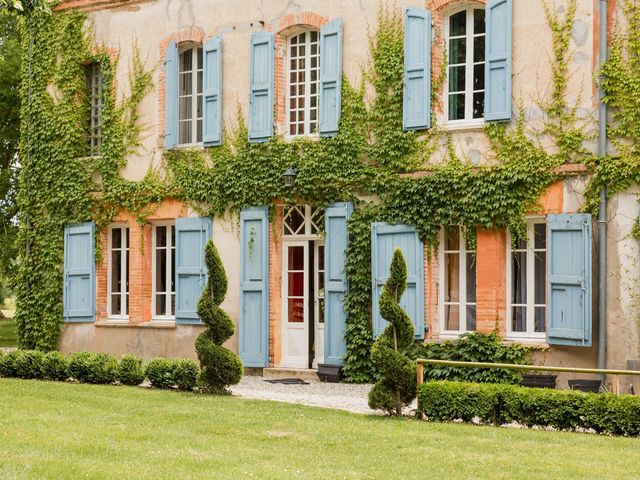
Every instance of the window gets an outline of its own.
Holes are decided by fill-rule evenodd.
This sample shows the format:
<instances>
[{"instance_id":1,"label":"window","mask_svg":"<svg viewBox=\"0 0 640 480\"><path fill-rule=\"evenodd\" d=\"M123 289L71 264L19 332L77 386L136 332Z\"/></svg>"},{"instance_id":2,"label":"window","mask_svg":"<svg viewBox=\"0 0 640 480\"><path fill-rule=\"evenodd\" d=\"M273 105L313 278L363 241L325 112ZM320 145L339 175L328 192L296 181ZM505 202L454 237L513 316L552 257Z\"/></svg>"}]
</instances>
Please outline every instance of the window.
<instances>
[{"instance_id":1,"label":"window","mask_svg":"<svg viewBox=\"0 0 640 480\"><path fill-rule=\"evenodd\" d=\"M507 330L508 336L513 338L532 337L544 338L546 329L546 226L544 218L527 220L527 239L520 240L515 246L511 246L511 238L508 239L507 264L507 292L508 298L507 321Z\"/></svg>"},{"instance_id":2,"label":"window","mask_svg":"<svg viewBox=\"0 0 640 480\"><path fill-rule=\"evenodd\" d=\"M441 328L443 333L456 334L468 331L475 331L476 327L476 252L470 248L461 230L454 228L443 228L441 233L440 276L440 308Z\"/></svg>"},{"instance_id":3,"label":"window","mask_svg":"<svg viewBox=\"0 0 640 480\"><path fill-rule=\"evenodd\" d=\"M191 145L201 143L203 135L203 49L195 46L190 46L181 50L179 57L179 126L178 145Z\"/></svg>"},{"instance_id":4,"label":"window","mask_svg":"<svg viewBox=\"0 0 640 480\"><path fill-rule=\"evenodd\" d=\"M288 236L302 236L309 235L316 236L321 235L324 229L324 211L322 208L305 205L297 205L291 207L285 208L283 216L283 235Z\"/></svg>"},{"instance_id":5,"label":"window","mask_svg":"<svg viewBox=\"0 0 640 480\"><path fill-rule=\"evenodd\" d=\"M100 64L92 63L86 66L86 77L88 97L88 103L89 113L87 125L87 147L89 155L95 156L100 154L101 142L101 134L103 101L102 97L103 79Z\"/></svg>"},{"instance_id":6,"label":"window","mask_svg":"<svg viewBox=\"0 0 640 480\"><path fill-rule=\"evenodd\" d=\"M288 95L287 102L288 134L293 135L307 135L316 133L318 124L319 84L319 33L315 31L305 31L288 37Z\"/></svg>"},{"instance_id":7,"label":"window","mask_svg":"<svg viewBox=\"0 0 640 480\"><path fill-rule=\"evenodd\" d=\"M127 318L129 310L129 228L125 226L114 226L109 229L109 239L108 302L108 314L109 318Z\"/></svg>"},{"instance_id":8,"label":"window","mask_svg":"<svg viewBox=\"0 0 640 480\"><path fill-rule=\"evenodd\" d=\"M482 119L484 115L485 77L485 9L469 6L450 15L445 24L446 47L448 54L446 109L448 122L462 122Z\"/></svg>"},{"instance_id":9,"label":"window","mask_svg":"<svg viewBox=\"0 0 640 480\"><path fill-rule=\"evenodd\" d=\"M175 263L175 225L171 224L153 226L153 256L152 260L153 264L152 272L153 284L153 317L157 319L170 319L174 318L175 312L175 283L174 279Z\"/></svg>"}]
</instances>

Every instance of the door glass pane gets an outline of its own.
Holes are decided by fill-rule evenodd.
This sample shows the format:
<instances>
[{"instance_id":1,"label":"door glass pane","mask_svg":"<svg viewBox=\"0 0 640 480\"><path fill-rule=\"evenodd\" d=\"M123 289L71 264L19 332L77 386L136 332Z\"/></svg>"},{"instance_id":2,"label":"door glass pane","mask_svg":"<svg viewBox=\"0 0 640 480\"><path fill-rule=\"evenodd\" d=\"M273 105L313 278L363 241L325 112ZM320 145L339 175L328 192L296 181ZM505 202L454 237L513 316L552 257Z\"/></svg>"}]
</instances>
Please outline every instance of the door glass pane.
<instances>
[{"instance_id":1,"label":"door glass pane","mask_svg":"<svg viewBox=\"0 0 640 480\"><path fill-rule=\"evenodd\" d=\"M288 301L288 321L291 323L304 323L304 298L289 298Z\"/></svg>"},{"instance_id":2,"label":"door glass pane","mask_svg":"<svg viewBox=\"0 0 640 480\"><path fill-rule=\"evenodd\" d=\"M460 314L459 305L444 305L445 315L445 330L458 331L460 328Z\"/></svg>"},{"instance_id":3,"label":"door glass pane","mask_svg":"<svg viewBox=\"0 0 640 480\"><path fill-rule=\"evenodd\" d=\"M290 272L288 275L288 296L304 296L304 272Z\"/></svg>"},{"instance_id":4,"label":"door glass pane","mask_svg":"<svg viewBox=\"0 0 640 480\"><path fill-rule=\"evenodd\" d=\"M302 271L304 268L304 246L292 246L288 248L288 271Z\"/></svg>"}]
</instances>

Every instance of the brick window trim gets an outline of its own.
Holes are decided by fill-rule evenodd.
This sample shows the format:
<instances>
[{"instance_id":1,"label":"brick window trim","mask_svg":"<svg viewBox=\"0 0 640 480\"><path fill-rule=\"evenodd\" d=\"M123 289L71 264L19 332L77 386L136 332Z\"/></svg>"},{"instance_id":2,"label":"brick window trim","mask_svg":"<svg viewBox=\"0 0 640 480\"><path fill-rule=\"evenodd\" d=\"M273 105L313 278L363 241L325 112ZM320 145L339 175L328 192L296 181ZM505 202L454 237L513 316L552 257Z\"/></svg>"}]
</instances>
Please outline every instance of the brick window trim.
<instances>
[{"instance_id":1,"label":"brick window trim","mask_svg":"<svg viewBox=\"0 0 640 480\"><path fill-rule=\"evenodd\" d=\"M163 65L167 49L170 44L175 41L179 45L186 42L203 45L209 39L214 35L207 35L203 29L198 27L191 27L179 30L170 34L162 39L159 45L159 58L158 79L156 87L158 98L158 123L157 127L158 135L158 145L161 146L163 142L165 123L164 119L165 113L165 77Z\"/></svg>"},{"instance_id":2,"label":"brick window trim","mask_svg":"<svg viewBox=\"0 0 640 480\"><path fill-rule=\"evenodd\" d=\"M426 0L426 8L430 10L432 14L432 21L434 28L434 39L432 47L432 78L439 78L442 72L442 66L444 58L444 20L447 12L456 8L471 5L486 5L486 0ZM440 113L443 113L443 103L442 98L444 91L445 85L443 84L439 93L437 103L432 107Z\"/></svg>"}]
</instances>

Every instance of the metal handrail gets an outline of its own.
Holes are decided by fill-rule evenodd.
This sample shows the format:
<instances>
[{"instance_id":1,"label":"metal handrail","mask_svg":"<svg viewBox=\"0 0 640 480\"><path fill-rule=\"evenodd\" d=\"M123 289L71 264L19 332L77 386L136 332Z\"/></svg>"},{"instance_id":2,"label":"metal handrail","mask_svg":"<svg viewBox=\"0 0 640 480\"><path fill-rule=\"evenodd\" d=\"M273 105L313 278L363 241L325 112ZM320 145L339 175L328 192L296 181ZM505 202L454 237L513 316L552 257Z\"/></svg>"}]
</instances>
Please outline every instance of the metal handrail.
<instances>
[{"instance_id":1,"label":"metal handrail","mask_svg":"<svg viewBox=\"0 0 640 480\"><path fill-rule=\"evenodd\" d=\"M417 381L418 385L422 384L424 380L424 365L436 365L475 368L496 368L523 371L540 371L570 373L601 374L613 376L613 391L616 395L620 395L620 390L619 375L636 375L640 376L640 371L611 369L586 368L568 367L544 366L515 364L476 362L428 359L416 359L417 371Z\"/></svg>"}]
</instances>

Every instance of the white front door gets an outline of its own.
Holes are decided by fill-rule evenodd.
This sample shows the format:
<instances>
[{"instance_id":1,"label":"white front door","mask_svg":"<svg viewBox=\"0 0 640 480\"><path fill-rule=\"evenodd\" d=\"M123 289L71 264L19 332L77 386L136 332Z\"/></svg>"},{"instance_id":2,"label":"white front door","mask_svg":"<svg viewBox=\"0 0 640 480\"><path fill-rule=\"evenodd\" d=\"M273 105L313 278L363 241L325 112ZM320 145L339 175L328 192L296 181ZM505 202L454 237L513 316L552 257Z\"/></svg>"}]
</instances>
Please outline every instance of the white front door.
<instances>
[{"instance_id":1,"label":"white front door","mask_svg":"<svg viewBox=\"0 0 640 480\"><path fill-rule=\"evenodd\" d=\"M305 241L289 241L284 244L283 267L283 356L281 366L289 368L296 368L305 369L309 367L309 275L309 243Z\"/></svg>"},{"instance_id":2,"label":"white front door","mask_svg":"<svg viewBox=\"0 0 640 480\"><path fill-rule=\"evenodd\" d=\"M314 293L315 343L315 357L313 361L313 368L317 368L318 363L324 363L324 271L324 243L317 240L314 244Z\"/></svg>"}]
</instances>

